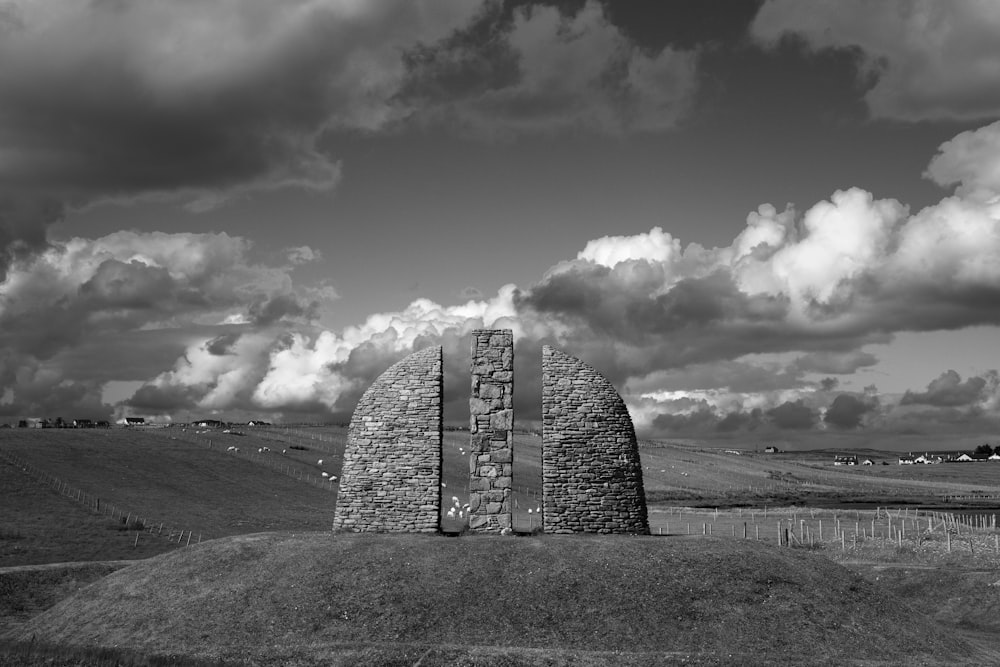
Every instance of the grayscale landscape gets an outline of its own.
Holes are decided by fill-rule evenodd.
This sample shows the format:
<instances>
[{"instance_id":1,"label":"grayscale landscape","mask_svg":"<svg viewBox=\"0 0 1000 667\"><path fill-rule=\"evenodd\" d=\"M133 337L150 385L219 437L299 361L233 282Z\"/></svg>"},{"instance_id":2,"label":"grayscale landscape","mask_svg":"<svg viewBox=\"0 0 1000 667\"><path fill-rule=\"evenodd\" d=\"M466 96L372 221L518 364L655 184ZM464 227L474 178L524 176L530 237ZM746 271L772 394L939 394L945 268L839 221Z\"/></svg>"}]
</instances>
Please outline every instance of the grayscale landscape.
<instances>
[{"instance_id":1,"label":"grayscale landscape","mask_svg":"<svg viewBox=\"0 0 1000 667\"><path fill-rule=\"evenodd\" d=\"M1000 3L959 0L0 0L0 664L64 667L87 665L976 665L1000 663L996 596L1000 564Z\"/></svg>"}]
</instances>

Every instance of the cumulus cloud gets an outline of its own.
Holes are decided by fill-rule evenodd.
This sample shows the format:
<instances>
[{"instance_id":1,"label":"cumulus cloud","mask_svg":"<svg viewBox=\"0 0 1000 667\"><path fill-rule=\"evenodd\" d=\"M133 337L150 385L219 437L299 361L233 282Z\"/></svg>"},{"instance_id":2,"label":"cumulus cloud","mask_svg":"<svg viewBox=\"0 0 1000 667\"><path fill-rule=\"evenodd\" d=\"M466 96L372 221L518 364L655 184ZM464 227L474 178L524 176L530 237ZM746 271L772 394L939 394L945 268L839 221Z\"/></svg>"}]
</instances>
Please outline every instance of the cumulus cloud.
<instances>
[{"instance_id":1,"label":"cumulus cloud","mask_svg":"<svg viewBox=\"0 0 1000 667\"><path fill-rule=\"evenodd\" d=\"M945 187L958 184L957 193L965 197L988 201L1000 194L1000 120L984 127L961 133L952 139L942 144L937 155L931 161L924 176Z\"/></svg>"},{"instance_id":2,"label":"cumulus cloud","mask_svg":"<svg viewBox=\"0 0 1000 667\"><path fill-rule=\"evenodd\" d=\"M996 39L1000 26L1000 8L995 3L972 0L937 2L933 0L889 0L881 2L826 0L804 3L793 0L769 0L761 8L751 26L751 35L761 43L772 45L785 35L797 35L810 49L853 49L860 55L859 75L869 88L864 98L873 116L911 121L934 120L972 120L996 117L1000 112L1000 50Z\"/></svg>"},{"instance_id":3,"label":"cumulus cloud","mask_svg":"<svg viewBox=\"0 0 1000 667\"><path fill-rule=\"evenodd\" d=\"M963 382L960 375L955 370L949 370L929 383L925 392L906 391L900 402L902 405L915 404L943 407L955 407L973 405L983 400L987 386L987 379L983 377L970 377Z\"/></svg>"},{"instance_id":4,"label":"cumulus cloud","mask_svg":"<svg viewBox=\"0 0 1000 667\"><path fill-rule=\"evenodd\" d=\"M138 350L143 336L159 336L157 367L124 378L98 374L105 381L146 381L130 401L145 410L240 410L286 414L318 414L347 419L360 393L392 362L421 347L437 343L446 347L446 402L457 411L467 386L468 333L478 327L509 327L515 330L519 386L536 393L539 380L538 349L547 342L587 361L621 389L638 428L730 429L870 426L888 411L873 395L833 394L838 384L808 375L850 374L877 361L863 347L872 342L888 342L896 331L925 331L1000 324L1000 209L990 200L958 193L912 215L903 204L851 187L802 212L763 205L748 216L746 228L726 247L685 246L660 227L635 236L613 235L591 241L572 259L555 265L532 286L505 285L496 295L449 306L418 298L399 312L375 313L358 325L323 331L311 316L335 294L292 282L299 252L284 252L270 264L254 259L247 240L223 235L117 233L96 240L72 239L16 262L0 289L0 349L12 350L0 370L18 405L18 377L48 377L60 367L85 367L69 350L100 350L95 341L118 340L122 351ZM538 402L519 389L519 416L537 416ZM996 392L985 390L976 410L997 411ZM71 384L88 376L81 372L61 377ZM923 405L912 391L907 406ZM99 387L83 389L100 397Z\"/></svg>"},{"instance_id":5,"label":"cumulus cloud","mask_svg":"<svg viewBox=\"0 0 1000 667\"><path fill-rule=\"evenodd\" d=\"M489 3L476 22L446 40L409 51L408 57L408 81L400 98L416 109L416 115L427 122L450 122L477 134L492 136L558 131L581 130L612 134L659 131L673 127L688 110L696 88L697 51L666 47L653 53L639 47L607 19L601 3L591 0L575 11L543 5L523 5L511 11L501 3Z\"/></svg>"},{"instance_id":6,"label":"cumulus cloud","mask_svg":"<svg viewBox=\"0 0 1000 667\"><path fill-rule=\"evenodd\" d=\"M320 260L323 257L321 252L306 245L297 247L287 248L286 252L288 260L292 265L300 265Z\"/></svg>"},{"instance_id":7,"label":"cumulus cloud","mask_svg":"<svg viewBox=\"0 0 1000 667\"><path fill-rule=\"evenodd\" d=\"M73 405L85 405L67 393L67 386L85 392L89 407L100 406L103 382L147 380L169 366L193 339L211 339L205 354L221 357L238 342L231 327L217 325L228 316L240 313L243 329L258 330L291 318L306 326L314 306L292 283L286 268L254 262L249 241L224 234L178 234L119 232L96 239L73 238L63 242L52 242L41 252L14 262L0 285L0 346L9 352L3 384L11 390L10 409L31 413L54 406L53 399L43 399L31 387L55 385L52 396L61 396Z\"/></svg>"}]
</instances>

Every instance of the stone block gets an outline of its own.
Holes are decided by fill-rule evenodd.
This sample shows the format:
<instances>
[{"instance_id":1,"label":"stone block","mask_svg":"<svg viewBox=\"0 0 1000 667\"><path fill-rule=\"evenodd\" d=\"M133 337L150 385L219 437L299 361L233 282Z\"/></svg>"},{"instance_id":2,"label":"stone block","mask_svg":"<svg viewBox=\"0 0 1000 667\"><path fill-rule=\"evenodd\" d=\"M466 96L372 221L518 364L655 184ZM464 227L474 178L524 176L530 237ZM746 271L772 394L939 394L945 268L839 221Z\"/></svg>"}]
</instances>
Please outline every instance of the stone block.
<instances>
[{"instance_id":1,"label":"stone block","mask_svg":"<svg viewBox=\"0 0 1000 667\"><path fill-rule=\"evenodd\" d=\"M490 415L490 426L492 429L505 430L511 430L513 426L513 411L509 409L502 409L494 412Z\"/></svg>"}]
</instances>

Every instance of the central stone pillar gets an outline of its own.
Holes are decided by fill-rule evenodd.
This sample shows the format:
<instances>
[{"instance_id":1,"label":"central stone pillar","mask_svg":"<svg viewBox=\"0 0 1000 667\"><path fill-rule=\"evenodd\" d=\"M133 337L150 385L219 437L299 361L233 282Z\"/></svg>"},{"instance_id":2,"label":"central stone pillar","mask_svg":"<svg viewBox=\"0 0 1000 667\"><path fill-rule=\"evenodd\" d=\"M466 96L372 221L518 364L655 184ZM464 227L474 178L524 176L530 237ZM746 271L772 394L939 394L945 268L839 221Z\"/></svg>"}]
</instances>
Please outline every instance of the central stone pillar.
<instances>
[{"instance_id":1,"label":"central stone pillar","mask_svg":"<svg viewBox=\"0 0 1000 667\"><path fill-rule=\"evenodd\" d=\"M469 526L471 530L497 532L512 527L512 511L513 395L513 334L511 329L496 330L473 330L472 337L470 420L470 449Z\"/></svg>"}]
</instances>

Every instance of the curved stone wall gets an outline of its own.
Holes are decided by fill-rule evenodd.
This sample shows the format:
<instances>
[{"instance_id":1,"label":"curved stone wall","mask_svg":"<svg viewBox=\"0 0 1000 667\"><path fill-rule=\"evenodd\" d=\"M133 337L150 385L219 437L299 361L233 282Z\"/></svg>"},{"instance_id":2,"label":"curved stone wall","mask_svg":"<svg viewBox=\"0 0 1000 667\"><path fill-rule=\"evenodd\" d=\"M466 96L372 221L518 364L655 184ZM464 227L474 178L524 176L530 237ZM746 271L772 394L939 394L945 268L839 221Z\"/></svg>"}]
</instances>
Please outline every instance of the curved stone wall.
<instances>
[{"instance_id":1,"label":"curved stone wall","mask_svg":"<svg viewBox=\"0 0 1000 667\"><path fill-rule=\"evenodd\" d=\"M649 534L641 467L633 424L624 402L610 382L590 366L549 346L544 346L542 354L543 385L542 390L543 441L542 450L543 496L543 525L545 532L566 533L577 532Z\"/></svg>"},{"instance_id":2,"label":"curved stone wall","mask_svg":"<svg viewBox=\"0 0 1000 667\"><path fill-rule=\"evenodd\" d=\"M333 525L334 531L371 532L435 532L439 529L442 440L442 348L437 346L411 354L382 373L363 395L354 412L350 424Z\"/></svg>"}]
</instances>

